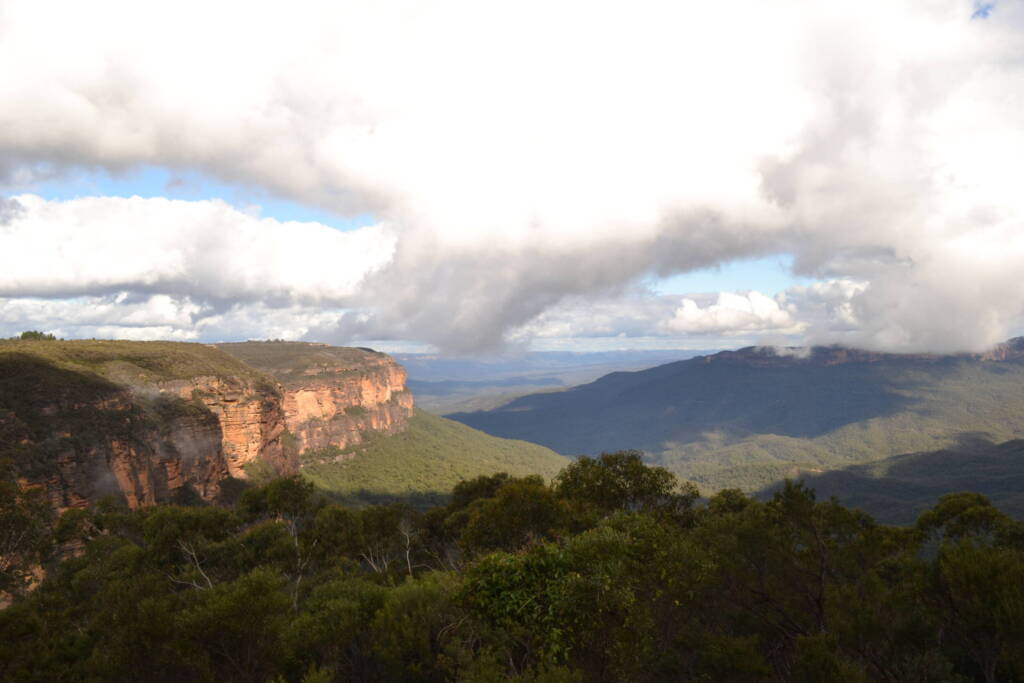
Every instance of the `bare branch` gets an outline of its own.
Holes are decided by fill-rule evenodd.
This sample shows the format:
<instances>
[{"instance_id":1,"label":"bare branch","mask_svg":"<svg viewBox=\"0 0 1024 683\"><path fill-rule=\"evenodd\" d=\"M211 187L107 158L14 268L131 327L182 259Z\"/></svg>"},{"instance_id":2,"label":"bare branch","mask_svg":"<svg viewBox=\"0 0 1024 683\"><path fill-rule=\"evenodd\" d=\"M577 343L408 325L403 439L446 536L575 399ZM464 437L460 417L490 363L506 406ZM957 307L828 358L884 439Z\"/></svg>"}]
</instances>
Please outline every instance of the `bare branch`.
<instances>
[{"instance_id":1,"label":"bare branch","mask_svg":"<svg viewBox=\"0 0 1024 683\"><path fill-rule=\"evenodd\" d=\"M182 551L191 561L193 565L206 582L208 588L213 588L214 584L202 567L196 551L192 544L179 539L178 546ZM201 587L193 583L197 588Z\"/></svg>"}]
</instances>

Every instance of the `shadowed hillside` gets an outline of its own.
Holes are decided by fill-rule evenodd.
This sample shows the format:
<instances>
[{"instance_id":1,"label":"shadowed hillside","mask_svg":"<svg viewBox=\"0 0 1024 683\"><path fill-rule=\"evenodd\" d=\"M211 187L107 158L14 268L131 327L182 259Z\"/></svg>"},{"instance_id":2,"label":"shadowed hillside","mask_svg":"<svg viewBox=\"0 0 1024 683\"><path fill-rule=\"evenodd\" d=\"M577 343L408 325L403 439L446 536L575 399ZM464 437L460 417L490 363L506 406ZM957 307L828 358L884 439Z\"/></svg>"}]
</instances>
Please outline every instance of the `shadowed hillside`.
<instances>
[{"instance_id":1,"label":"shadowed hillside","mask_svg":"<svg viewBox=\"0 0 1024 683\"><path fill-rule=\"evenodd\" d=\"M565 392L525 396L495 410L449 416L497 436L530 440L571 455L629 448L644 449L650 461L662 465L710 490L731 486L753 490L800 471L831 469L907 453L937 450L954 445L962 433L978 433L997 442L1024 437L1024 340L1017 339L988 354L947 356L878 354L832 347L812 349L806 356L780 354L771 349L750 348L677 362L638 372L615 373Z\"/></svg>"},{"instance_id":2,"label":"shadowed hillside","mask_svg":"<svg viewBox=\"0 0 1024 683\"><path fill-rule=\"evenodd\" d=\"M979 435L964 434L954 447L936 451L899 455L874 462L821 473L800 473L799 478L816 491L820 499L835 497L844 505L864 510L884 523L895 524L911 524L943 495L958 491L973 491L983 494L1006 513L1019 519L1024 519L1024 440L1015 440L996 444ZM781 483L761 492L758 497L767 498L781 488Z\"/></svg>"}]
</instances>

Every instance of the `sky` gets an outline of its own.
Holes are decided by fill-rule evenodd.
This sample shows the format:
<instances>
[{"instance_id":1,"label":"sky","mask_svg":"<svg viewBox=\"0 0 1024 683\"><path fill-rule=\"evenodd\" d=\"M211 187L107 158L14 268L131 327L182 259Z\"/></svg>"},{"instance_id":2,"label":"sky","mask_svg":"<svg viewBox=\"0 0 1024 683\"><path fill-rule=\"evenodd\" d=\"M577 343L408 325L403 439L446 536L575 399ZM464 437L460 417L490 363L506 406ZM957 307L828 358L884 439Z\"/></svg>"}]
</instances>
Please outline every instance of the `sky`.
<instances>
[{"instance_id":1,"label":"sky","mask_svg":"<svg viewBox=\"0 0 1024 683\"><path fill-rule=\"evenodd\" d=\"M330 3L66 2L0 0L0 337L35 328L65 337L214 341L278 338L465 354L528 349L723 348L757 344L842 344L886 351L979 351L1024 330L1024 70L1024 2L955 0L701 3L392 1Z\"/></svg>"}]
</instances>

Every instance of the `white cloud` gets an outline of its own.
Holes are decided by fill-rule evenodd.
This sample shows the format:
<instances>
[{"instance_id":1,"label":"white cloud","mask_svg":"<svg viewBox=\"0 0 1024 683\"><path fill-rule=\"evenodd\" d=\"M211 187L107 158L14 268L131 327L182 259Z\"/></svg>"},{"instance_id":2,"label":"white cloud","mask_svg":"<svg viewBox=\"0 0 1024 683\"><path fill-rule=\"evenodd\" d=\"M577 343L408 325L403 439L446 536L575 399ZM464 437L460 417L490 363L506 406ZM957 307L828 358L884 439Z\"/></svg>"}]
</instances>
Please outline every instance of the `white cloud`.
<instances>
[{"instance_id":1,"label":"white cloud","mask_svg":"<svg viewBox=\"0 0 1024 683\"><path fill-rule=\"evenodd\" d=\"M27 329L37 329L68 338L174 339L210 342L252 339L302 339L311 329L337 323L344 314L344 310L314 306L293 305L270 307L260 302L244 302L232 304L224 309L199 304L189 297L170 297L166 295L131 295L122 291L116 294L59 299L24 298L8 299L0 298L0 338L14 336Z\"/></svg>"},{"instance_id":2,"label":"white cloud","mask_svg":"<svg viewBox=\"0 0 1024 683\"><path fill-rule=\"evenodd\" d=\"M371 212L392 228L342 236L322 226L261 222L217 203L95 199L53 204L21 196L26 214L0 211L0 296L102 296L119 290L188 299L220 311L325 304L333 313L276 328L338 339L408 337L459 350L481 348L523 330L555 323L539 316L566 301L620 295L640 276L680 272L749 256L789 252L804 275L868 283L835 307L810 290L806 302L725 298L715 303L684 304L668 328L677 332L787 330L879 348L953 350L991 345L1019 322L1024 304L1024 195L1015 187L1024 170L1024 4L1000 2L985 20L973 20L971 0L890 0L693 3L408 2L290 3L287 11L256 3L61 3L8 0L0 10L0 178L14 184L69 164L122 168L140 163L197 169L345 214ZM620 314L592 327L632 324Z\"/></svg>"},{"instance_id":3,"label":"white cloud","mask_svg":"<svg viewBox=\"0 0 1024 683\"><path fill-rule=\"evenodd\" d=\"M778 334L795 334L801 332L805 326L796 321L790 311L780 306L779 302L758 292L754 291L744 295L722 292L715 303L701 308L694 299L684 298L682 304L665 324L670 331L682 333L748 334L753 333Z\"/></svg>"},{"instance_id":4,"label":"white cloud","mask_svg":"<svg viewBox=\"0 0 1024 683\"><path fill-rule=\"evenodd\" d=\"M279 222L272 219L260 219L234 209L220 201L195 201L131 198L87 198L64 201L46 201L30 194L14 198L21 208L0 227L0 296L68 297L124 291L162 293L208 302L269 301L281 304L323 302L341 304L352 299L364 278L390 261L395 238L383 227L375 226L344 233L316 223Z\"/></svg>"}]
</instances>

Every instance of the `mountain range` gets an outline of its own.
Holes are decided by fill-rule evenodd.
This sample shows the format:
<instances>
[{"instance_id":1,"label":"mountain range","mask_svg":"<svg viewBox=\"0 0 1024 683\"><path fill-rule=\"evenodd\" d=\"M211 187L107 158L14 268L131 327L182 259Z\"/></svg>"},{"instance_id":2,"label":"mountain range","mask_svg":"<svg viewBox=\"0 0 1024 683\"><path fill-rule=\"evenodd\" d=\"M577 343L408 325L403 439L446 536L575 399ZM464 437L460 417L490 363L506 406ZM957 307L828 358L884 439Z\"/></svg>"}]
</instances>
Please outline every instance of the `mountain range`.
<instances>
[{"instance_id":1,"label":"mountain range","mask_svg":"<svg viewBox=\"0 0 1024 683\"><path fill-rule=\"evenodd\" d=\"M1024 437L1024 338L1015 338L986 353L949 355L876 353L833 346L803 350L752 347L697 357L634 372L617 372L565 391L522 396L496 409L447 416L493 435L536 442L565 455L589 455L624 449L641 449L650 463L663 465L709 492L732 486L755 492L787 477L811 475L902 455L955 449L967 439L996 444Z\"/></svg>"}]
</instances>

